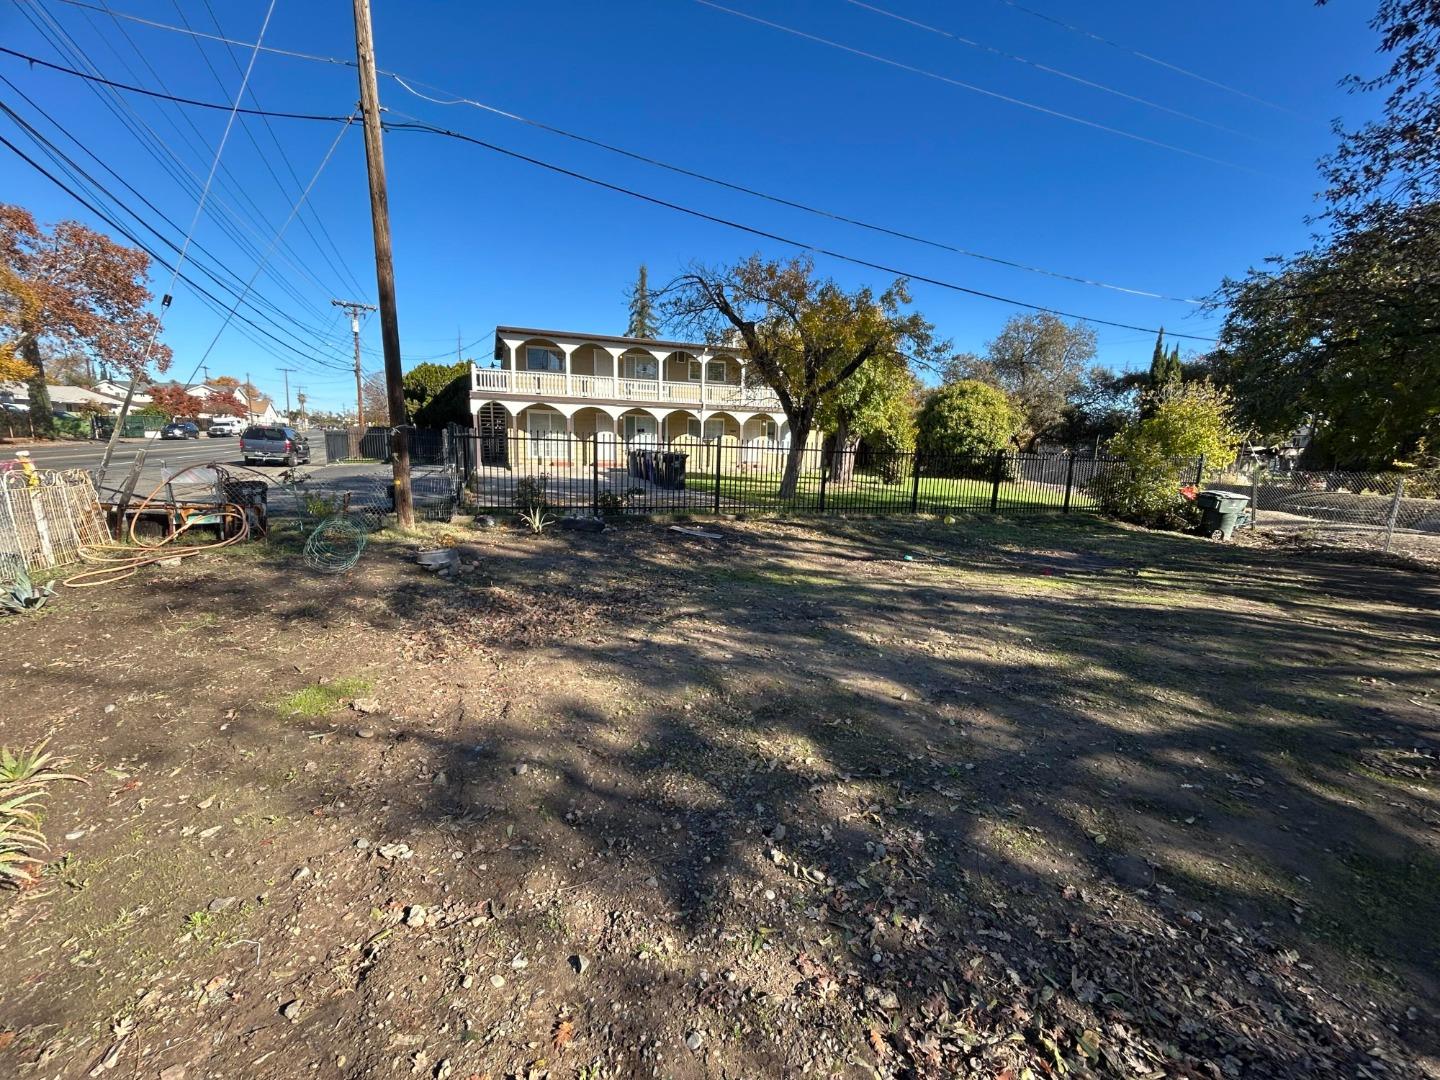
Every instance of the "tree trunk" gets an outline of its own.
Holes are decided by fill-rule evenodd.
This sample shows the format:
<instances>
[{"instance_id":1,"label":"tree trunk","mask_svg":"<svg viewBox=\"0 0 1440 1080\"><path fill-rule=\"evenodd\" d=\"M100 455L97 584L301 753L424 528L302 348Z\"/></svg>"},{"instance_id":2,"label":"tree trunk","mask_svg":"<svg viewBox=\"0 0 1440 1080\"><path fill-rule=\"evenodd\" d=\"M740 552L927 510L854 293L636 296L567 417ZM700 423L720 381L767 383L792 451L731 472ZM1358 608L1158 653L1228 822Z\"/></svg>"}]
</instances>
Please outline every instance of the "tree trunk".
<instances>
[{"instance_id":1,"label":"tree trunk","mask_svg":"<svg viewBox=\"0 0 1440 1080\"><path fill-rule=\"evenodd\" d=\"M838 420L836 430L827 438L826 457L826 465L829 483L847 483L853 476L855 458L859 442L859 438L851 434L846 416L841 415Z\"/></svg>"},{"instance_id":2,"label":"tree trunk","mask_svg":"<svg viewBox=\"0 0 1440 1080\"><path fill-rule=\"evenodd\" d=\"M51 402L45 379L43 360L37 336L29 333L21 351L25 361L35 369L35 374L31 376L27 383L30 410L29 417L34 434L42 439L54 437L54 421Z\"/></svg>"},{"instance_id":3,"label":"tree trunk","mask_svg":"<svg viewBox=\"0 0 1440 1080\"><path fill-rule=\"evenodd\" d=\"M808 439L814 419L808 415L803 415L797 418L790 418L790 444L778 496L783 500L793 498L798 486L798 480Z\"/></svg>"}]
</instances>

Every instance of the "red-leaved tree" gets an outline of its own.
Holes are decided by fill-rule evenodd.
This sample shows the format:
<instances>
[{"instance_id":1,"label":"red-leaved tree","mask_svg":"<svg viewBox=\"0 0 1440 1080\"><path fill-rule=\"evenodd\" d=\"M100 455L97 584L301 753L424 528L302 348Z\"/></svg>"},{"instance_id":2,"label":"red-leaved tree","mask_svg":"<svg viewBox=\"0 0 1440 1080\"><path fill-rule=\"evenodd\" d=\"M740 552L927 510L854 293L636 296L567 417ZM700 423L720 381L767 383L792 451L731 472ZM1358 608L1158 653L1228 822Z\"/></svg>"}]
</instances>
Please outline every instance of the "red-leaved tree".
<instances>
[{"instance_id":1,"label":"red-leaved tree","mask_svg":"<svg viewBox=\"0 0 1440 1080\"><path fill-rule=\"evenodd\" d=\"M200 398L187 392L182 386L173 383L153 386L148 392L154 405L172 418L194 419L205 409L206 403Z\"/></svg>"},{"instance_id":2,"label":"red-leaved tree","mask_svg":"<svg viewBox=\"0 0 1440 1080\"><path fill-rule=\"evenodd\" d=\"M29 377L30 416L39 435L54 430L41 346L87 352L106 365L131 377L142 376L148 363L163 372L170 364L171 350L154 339L160 324L147 308L153 297L146 284L149 259L144 252L123 246L77 221L61 221L46 232L27 209L0 203L0 261L8 271L0 280L18 282L24 290L24 302L12 302L12 296L0 294L0 331L33 372Z\"/></svg>"},{"instance_id":3,"label":"red-leaved tree","mask_svg":"<svg viewBox=\"0 0 1440 1080\"><path fill-rule=\"evenodd\" d=\"M241 416L247 414L246 406L234 390L225 390L211 394L204 400L204 410L213 416Z\"/></svg>"}]
</instances>

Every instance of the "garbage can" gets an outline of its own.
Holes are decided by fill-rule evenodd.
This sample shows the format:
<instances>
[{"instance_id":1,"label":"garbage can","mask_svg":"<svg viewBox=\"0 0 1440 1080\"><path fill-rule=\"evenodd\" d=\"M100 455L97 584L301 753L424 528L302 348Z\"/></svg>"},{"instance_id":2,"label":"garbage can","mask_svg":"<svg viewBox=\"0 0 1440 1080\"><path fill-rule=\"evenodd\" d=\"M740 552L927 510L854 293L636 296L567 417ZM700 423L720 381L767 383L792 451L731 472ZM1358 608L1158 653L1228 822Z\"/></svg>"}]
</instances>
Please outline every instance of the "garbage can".
<instances>
[{"instance_id":1,"label":"garbage can","mask_svg":"<svg viewBox=\"0 0 1440 1080\"><path fill-rule=\"evenodd\" d=\"M1216 540L1231 540L1235 528L1247 519L1246 507L1250 496L1227 491L1210 490L1199 493L1196 497L1196 503L1202 511L1200 530L1201 534Z\"/></svg>"},{"instance_id":2,"label":"garbage can","mask_svg":"<svg viewBox=\"0 0 1440 1080\"><path fill-rule=\"evenodd\" d=\"M670 487L681 491L685 488L686 468L688 454L683 452L672 452L666 454L666 469Z\"/></svg>"}]
</instances>

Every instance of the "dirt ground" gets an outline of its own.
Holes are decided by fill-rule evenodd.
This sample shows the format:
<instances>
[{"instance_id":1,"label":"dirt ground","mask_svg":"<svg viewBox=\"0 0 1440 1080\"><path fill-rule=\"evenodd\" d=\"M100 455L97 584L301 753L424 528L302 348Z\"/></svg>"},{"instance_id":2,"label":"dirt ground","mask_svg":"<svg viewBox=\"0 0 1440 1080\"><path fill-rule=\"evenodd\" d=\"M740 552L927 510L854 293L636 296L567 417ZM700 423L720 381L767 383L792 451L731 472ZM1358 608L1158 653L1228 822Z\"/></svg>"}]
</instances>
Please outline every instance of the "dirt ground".
<instances>
[{"instance_id":1,"label":"dirt ground","mask_svg":"<svg viewBox=\"0 0 1440 1080\"><path fill-rule=\"evenodd\" d=\"M317 576L282 542L191 559L108 588L66 592L39 618L1 621L0 742L25 746L46 737L88 781L53 786L45 826L54 858L39 888L0 896L0 1076L581 1078L640 1077L1440 1077L1440 576L1318 553L1223 545L1075 520L961 522L718 522L714 541L643 524L592 534L451 528L467 566L447 581L409 562L411 541L378 538L349 575Z\"/></svg>"}]
</instances>

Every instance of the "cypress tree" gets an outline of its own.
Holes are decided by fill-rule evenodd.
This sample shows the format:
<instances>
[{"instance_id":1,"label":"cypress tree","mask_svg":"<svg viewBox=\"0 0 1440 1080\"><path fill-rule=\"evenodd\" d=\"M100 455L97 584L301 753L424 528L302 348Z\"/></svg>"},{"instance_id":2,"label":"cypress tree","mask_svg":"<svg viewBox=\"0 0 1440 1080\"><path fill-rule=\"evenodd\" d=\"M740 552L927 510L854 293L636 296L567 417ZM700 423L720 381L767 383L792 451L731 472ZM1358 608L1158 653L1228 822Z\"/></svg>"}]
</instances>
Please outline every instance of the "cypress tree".
<instances>
[{"instance_id":1,"label":"cypress tree","mask_svg":"<svg viewBox=\"0 0 1440 1080\"><path fill-rule=\"evenodd\" d=\"M651 339L657 336L658 330L655 321L651 297L648 287L648 277L646 265L640 264L637 281L629 291L629 318L625 335L629 337Z\"/></svg>"}]
</instances>

